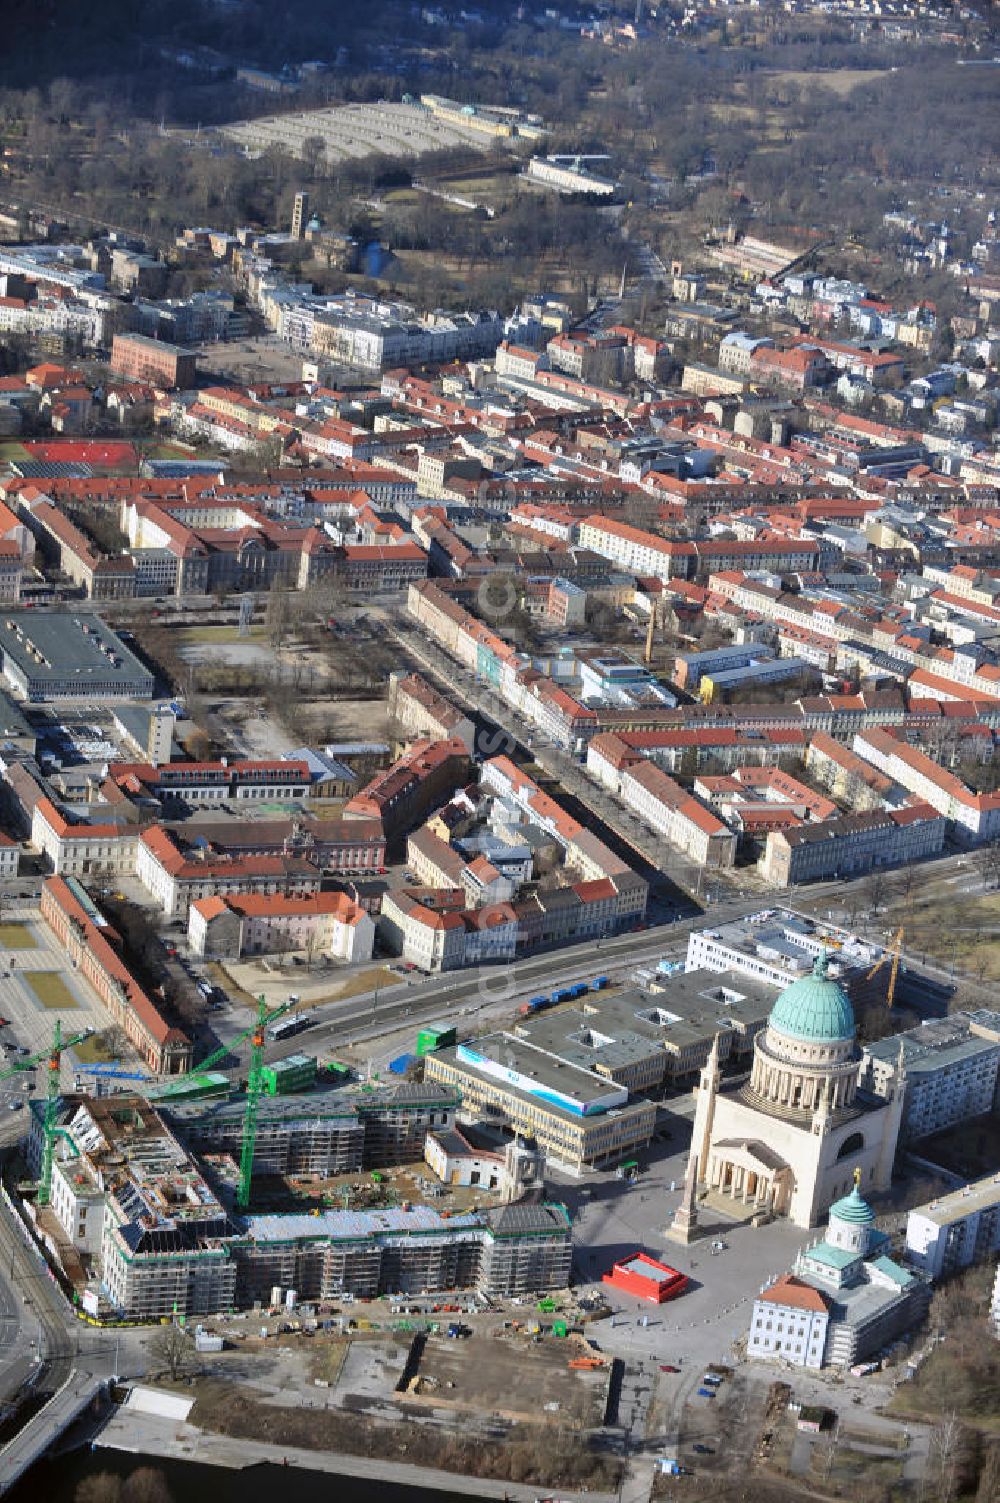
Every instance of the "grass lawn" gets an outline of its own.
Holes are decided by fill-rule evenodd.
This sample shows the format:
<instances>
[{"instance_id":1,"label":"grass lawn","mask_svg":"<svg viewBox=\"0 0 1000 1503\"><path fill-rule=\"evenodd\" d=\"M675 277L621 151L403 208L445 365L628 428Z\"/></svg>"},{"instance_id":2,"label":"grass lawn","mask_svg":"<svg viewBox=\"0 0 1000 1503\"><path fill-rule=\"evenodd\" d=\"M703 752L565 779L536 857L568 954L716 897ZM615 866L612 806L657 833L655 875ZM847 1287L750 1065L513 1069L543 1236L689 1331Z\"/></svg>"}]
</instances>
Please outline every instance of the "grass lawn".
<instances>
[{"instance_id":1,"label":"grass lawn","mask_svg":"<svg viewBox=\"0 0 1000 1503\"><path fill-rule=\"evenodd\" d=\"M78 1005L59 972L36 971L22 973L29 988L44 1008L56 1010L76 1009Z\"/></svg>"},{"instance_id":2,"label":"grass lawn","mask_svg":"<svg viewBox=\"0 0 1000 1503\"><path fill-rule=\"evenodd\" d=\"M263 624L252 625L247 636L241 636L236 625L189 627L177 631L178 640L184 645L207 645L243 642L255 639L260 641L266 637L266 630Z\"/></svg>"},{"instance_id":3,"label":"grass lawn","mask_svg":"<svg viewBox=\"0 0 1000 1503\"><path fill-rule=\"evenodd\" d=\"M73 1046L73 1052L78 1061L85 1064L100 1064L112 1062L116 1057L107 1050L101 1042L99 1034L93 1034Z\"/></svg>"},{"instance_id":4,"label":"grass lawn","mask_svg":"<svg viewBox=\"0 0 1000 1503\"><path fill-rule=\"evenodd\" d=\"M401 978L384 966L379 966L365 971L359 972L346 979L327 995L314 999L317 1005L353 997L374 991L376 983L380 989L390 985L399 984Z\"/></svg>"},{"instance_id":5,"label":"grass lawn","mask_svg":"<svg viewBox=\"0 0 1000 1503\"><path fill-rule=\"evenodd\" d=\"M38 948L37 941L29 926L15 922L0 923L0 948L12 950L30 950Z\"/></svg>"}]
</instances>

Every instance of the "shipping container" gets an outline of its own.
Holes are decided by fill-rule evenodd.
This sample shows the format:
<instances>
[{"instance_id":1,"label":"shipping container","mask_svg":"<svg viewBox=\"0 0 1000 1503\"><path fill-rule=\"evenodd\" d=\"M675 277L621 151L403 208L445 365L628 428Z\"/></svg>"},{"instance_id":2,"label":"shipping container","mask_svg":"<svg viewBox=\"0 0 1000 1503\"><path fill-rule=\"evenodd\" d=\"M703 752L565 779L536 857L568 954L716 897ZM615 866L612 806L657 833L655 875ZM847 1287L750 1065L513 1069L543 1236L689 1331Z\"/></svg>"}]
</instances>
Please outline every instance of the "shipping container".
<instances>
[{"instance_id":1,"label":"shipping container","mask_svg":"<svg viewBox=\"0 0 1000 1503\"><path fill-rule=\"evenodd\" d=\"M404 1053L389 1062L388 1068L391 1073L398 1075L404 1075L411 1064L416 1062L417 1056L411 1053Z\"/></svg>"},{"instance_id":2,"label":"shipping container","mask_svg":"<svg viewBox=\"0 0 1000 1503\"><path fill-rule=\"evenodd\" d=\"M271 1096L289 1094L308 1089L315 1083L317 1072L317 1057L303 1054L293 1054L284 1059L263 1066L261 1073L262 1081L266 1092Z\"/></svg>"},{"instance_id":3,"label":"shipping container","mask_svg":"<svg viewBox=\"0 0 1000 1503\"><path fill-rule=\"evenodd\" d=\"M440 1048L448 1047L457 1043L457 1034L455 1026L442 1024L429 1024L420 1029L417 1036L416 1051L418 1056L423 1056Z\"/></svg>"}]
</instances>

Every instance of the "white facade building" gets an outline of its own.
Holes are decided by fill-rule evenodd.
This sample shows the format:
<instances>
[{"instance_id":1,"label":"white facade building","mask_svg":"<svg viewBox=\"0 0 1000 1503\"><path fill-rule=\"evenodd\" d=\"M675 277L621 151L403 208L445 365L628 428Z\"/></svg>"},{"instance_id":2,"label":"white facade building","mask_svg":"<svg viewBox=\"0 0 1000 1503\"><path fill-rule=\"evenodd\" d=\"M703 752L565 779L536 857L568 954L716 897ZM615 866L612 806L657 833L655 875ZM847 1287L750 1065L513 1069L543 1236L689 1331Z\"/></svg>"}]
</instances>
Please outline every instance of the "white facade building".
<instances>
[{"instance_id":1,"label":"white facade building","mask_svg":"<svg viewBox=\"0 0 1000 1503\"><path fill-rule=\"evenodd\" d=\"M909 1212L906 1231L906 1254L909 1261L931 1279L942 1277L989 1257L1000 1249L1000 1172L941 1197Z\"/></svg>"}]
</instances>

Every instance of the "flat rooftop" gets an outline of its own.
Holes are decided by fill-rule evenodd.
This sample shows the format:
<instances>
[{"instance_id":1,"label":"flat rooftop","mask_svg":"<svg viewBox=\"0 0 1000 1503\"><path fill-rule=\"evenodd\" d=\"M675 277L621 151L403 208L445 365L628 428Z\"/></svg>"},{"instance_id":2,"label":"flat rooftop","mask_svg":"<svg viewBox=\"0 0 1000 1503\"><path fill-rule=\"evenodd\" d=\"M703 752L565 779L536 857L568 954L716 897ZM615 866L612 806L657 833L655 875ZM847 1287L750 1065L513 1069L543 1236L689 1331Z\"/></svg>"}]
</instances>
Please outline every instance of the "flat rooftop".
<instances>
[{"instance_id":1,"label":"flat rooftop","mask_svg":"<svg viewBox=\"0 0 1000 1503\"><path fill-rule=\"evenodd\" d=\"M448 1107L456 1104L455 1092L441 1082L429 1081L425 1083L405 1082L396 1086L376 1087L323 1085L292 1095L260 1098L258 1109L258 1127L289 1126L330 1118L355 1119L382 1109L416 1110L424 1106ZM157 1100L157 1108L180 1127L195 1125L210 1118L214 1124L240 1130L245 1113L245 1094L235 1091L226 1096L172 1102L168 1095Z\"/></svg>"},{"instance_id":2,"label":"flat rooftop","mask_svg":"<svg viewBox=\"0 0 1000 1503\"><path fill-rule=\"evenodd\" d=\"M810 972L818 952L824 949L828 951L832 965L848 972L871 966L882 953L882 947L861 942L847 931L805 918L789 910L771 908L725 924L697 931L689 937L689 956L699 939L707 939L743 958L764 963L758 974L766 976L770 968L780 985Z\"/></svg>"},{"instance_id":3,"label":"flat rooftop","mask_svg":"<svg viewBox=\"0 0 1000 1503\"><path fill-rule=\"evenodd\" d=\"M572 1006L566 1006L517 1022L515 1035L580 1068L614 1070L636 1064L662 1051L675 1055L690 1046L708 1042L720 1031L744 1032L766 1021L779 992L775 984L738 973L701 970L663 977L661 989L649 993L635 988L615 994L594 993Z\"/></svg>"},{"instance_id":4,"label":"flat rooftop","mask_svg":"<svg viewBox=\"0 0 1000 1503\"><path fill-rule=\"evenodd\" d=\"M1000 1205L1000 1172L956 1190L911 1210L910 1215L921 1216L941 1226L946 1226L960 1221L973 1214L979 1213Z\"/></svg>"},{"instance_id":5,"label":"flat rooftop","mask_svg":"<svg viewBox=\"0 0 1000 1503\"><path fill-rule=\"evenodd\" d=\"M911 1030L865 1045L865 1052L870 1058L894 1067L902 1045L906 1070L911 1075L936 1072L948 1065L998 1052L997 1040L972 1033L969 1015L960 1013L944 1019L933 1020Z\"/></svg>"},{"instance_id":6,"label":"flat rooftop","mask_svg":"<svg viewBox=\"0 0 1000 1503\"><path fill-rule=\"evenodd\" d=\"M118 636L95 614L33 610L0 610L0 649L6 674L10 663L24 677L34 682L60 684L71 678L81 694L85 693L88 682L92 682L98 695L109 684L147 694L152 692L153 676Z\"/></svg>"}]
</instances>

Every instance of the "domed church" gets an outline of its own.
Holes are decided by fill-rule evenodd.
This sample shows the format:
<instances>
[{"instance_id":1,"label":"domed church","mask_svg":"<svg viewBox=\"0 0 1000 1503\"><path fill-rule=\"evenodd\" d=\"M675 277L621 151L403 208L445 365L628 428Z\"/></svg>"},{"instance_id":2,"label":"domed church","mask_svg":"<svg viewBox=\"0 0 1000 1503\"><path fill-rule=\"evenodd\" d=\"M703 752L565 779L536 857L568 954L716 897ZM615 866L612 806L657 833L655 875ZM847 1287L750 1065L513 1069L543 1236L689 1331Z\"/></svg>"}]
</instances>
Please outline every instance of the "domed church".
<instances>
[{"instance_id":1,"label":"domed church","mask_svg":"<svg viewBox=\"0 0 1000 1503\"><path fill-rule=\"evenodd\" d=\"M889 1100L865 1093L858 1086L860 1057L851 1002L840 983L829 975L829 957L821 950L810 975L790 984L780 995L755 1043L751 1076L741 1084L726 1086L721 1079L716 1045L702 1073L693 1132L689 1185L708 1191L742 1215L749 1209L784 1216L803 1228L817 1224L836 1201L851 1192L856 1166L864 1193L878 1193L889 1186L901 1118L905 1081L900 1060Z\"/></svg>"}]
</instances>

